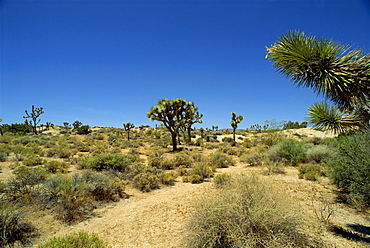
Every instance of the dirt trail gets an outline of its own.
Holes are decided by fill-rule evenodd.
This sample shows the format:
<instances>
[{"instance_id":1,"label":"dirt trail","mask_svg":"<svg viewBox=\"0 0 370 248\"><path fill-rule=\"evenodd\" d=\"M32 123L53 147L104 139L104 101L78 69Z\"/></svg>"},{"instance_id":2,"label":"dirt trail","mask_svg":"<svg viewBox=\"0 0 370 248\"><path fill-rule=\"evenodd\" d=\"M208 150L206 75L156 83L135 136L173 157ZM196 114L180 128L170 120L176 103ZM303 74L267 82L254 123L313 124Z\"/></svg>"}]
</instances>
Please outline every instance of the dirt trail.
<instances>
[{"instance_id":1,"label":"dirt trail","mask_svg":"<svg viewBox=\"0 0 370 248\"><path fill-rule=\"evenodd\" d=\"M128 199L122 200L114 205L97 210L98 216L87 220L73 226L65 226L56 231L42 237L43 240L81 230L96 233L113 247L166 248L175 248L182 247L181 242L184 236L186 223L194 210L194 203L211 192L213 188L212 182L206 182L199 184L182 183L180 178L174 186L167 187L147 193L143 193L134 189L127 189L127 193L132 196ZM329 202L331 207L335 212L331 220L335 225L344 227L351 224L356 224L366 227L370 227L370 220L352 209L344 208L342 204L335 203L335 197L332 186L328 182L326 178L319 182L314 182L298 179L296 168L286 168L286 174L267 176L261 176L268 180L272 180L274 187L280 188L296 200L306 215L315 219L314 208L320 209L320 200L321 195ZM349 247L370 247L363 244L350 241L323 228L322 237L332 247L344 248ZM235 166L218 170L218 173L257 173L261 175L261 167L248 167L244 164L239 163Z\"/></svg>"},{"instance_id":2,"label":"dirt trail","mask_svg":"<svg viewBox=\"0 0 370 248\"><path fill-rule=\"evenodd\" d=\"M208 182L201 184L194 184L177 182L176 185L168 187L148 193L142 193L138 191L130 189L125 192L133 195L128 199L122 200L115 205L98 210L97 213L99 217L92 218L73 226L64 228L60 231L56 232L51 236L59 236L68 233L82 230L84 231L98 233L100 237L114 247L161 247L165 248L174 247L181 247L181 240L184 234L186 221L193 211L195 201L209 192L212 188L212 184Z\"/></svg>"}]
</instances>

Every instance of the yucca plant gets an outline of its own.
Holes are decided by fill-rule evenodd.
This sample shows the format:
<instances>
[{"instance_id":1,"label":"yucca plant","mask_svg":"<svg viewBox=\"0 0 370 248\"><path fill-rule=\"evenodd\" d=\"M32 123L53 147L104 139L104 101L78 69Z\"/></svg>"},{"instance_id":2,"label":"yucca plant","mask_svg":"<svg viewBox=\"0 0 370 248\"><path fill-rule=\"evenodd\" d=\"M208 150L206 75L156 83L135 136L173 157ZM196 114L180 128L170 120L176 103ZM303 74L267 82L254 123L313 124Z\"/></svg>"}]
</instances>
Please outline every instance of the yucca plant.
<instances>
[{"instance_id":1,"label":"yucca plant","mask_svg":"<svg viewBox=\"0 0 370 248\"><path fill-rule=\"evenodd\" d=\"M359 126L368 126L370 117L369 99L370 93L370 54L363 54L363 49L354 49L348 45L338 43L330 39L320 38L297 31L290 31L280 37L267 51L266 59L272 62L277 71L286 76L299 87L301 86L311 88L319 95L323 95L329 100L342 109L347 109L351 114L347 116L343 114L341 115L335 110L330 108L320 107L316 104L310 108L308 118L316 126L323 127L327 130L331 130L337 132L344 132L348 127Z\"/></svg>"}]
</instances>

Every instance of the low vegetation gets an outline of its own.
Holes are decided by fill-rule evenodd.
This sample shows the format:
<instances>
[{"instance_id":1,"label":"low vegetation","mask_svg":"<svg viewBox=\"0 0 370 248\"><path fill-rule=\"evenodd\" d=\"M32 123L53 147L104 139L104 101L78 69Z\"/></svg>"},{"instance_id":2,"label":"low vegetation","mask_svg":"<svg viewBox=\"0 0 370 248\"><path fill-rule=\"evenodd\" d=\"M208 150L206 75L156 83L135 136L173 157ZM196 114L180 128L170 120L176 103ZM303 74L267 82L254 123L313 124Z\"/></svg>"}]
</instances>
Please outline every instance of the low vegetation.
<instances>
[{"instance_id":1,"label":"low vegetation","mask_svg":"<svg viewBox=\"0 0 370 248\"><path fill-rule=\"evenodd\" d=\"M7 167L12 173L12 177L0 183L0 188L3 224L9 232L3 232L3 247L30 244L38 235L37 229L25 217L27 211L16 206L27 206L31 209L42 210L51 215L58 221L68 224L73 224L94 216L94 210L106 205L129 197L125 191L128 187L146 192L173 185L177 182L194 183L213 181L216 189L215 193L198 205L195 215L188 227L189 234L185 242L187 247L243 247L248 243L252 247L303 247L303 241L317 247L322 244L313 242L312 235L301 231L306 222L302 216L295 215L298 211L285 196L281 196L258 178L245 175L235 177L228 174L218 174L218 169L232 167L239 163L259 168L262 175L284 174L288 168L296 168L298 176L301 180L320 181L321 177L328 176L342 191L348 203L363 211L369 207L368 166L369 137L367 133L347 135L332 139L310 138L303 135L294 136L275 131L236 130L236 138L234 142L231 130L220 130L214 131L201 129L192 131L192 139L189 143L187 133L184 138L179 132L177 151L173 152L167 130L162 127L153 128L141 127L130 129L130 141L126 133L119 129L113 128L89 129L89 133L78 134L77 130L83 126L72 128L61 127L57 135L44 134L40 131L38 136L5 134L0 137L1 146L0 151L1 168ZM87 244L91 241L91 247L109 247L94 234L76 233L67 236L55 238L38 247L70 247L70 244Z\"/></svg>"},{"instance_id":2,"label":"low vegetation","mask_svg":"<svg viewBox=\"0 0 370 248\"><path fill-rule=\"evenodd\" d=\"M207 198L198 203L195 213L188 225L188 230L189 234L185 241L185 247L323 247L322 243L316 238L315 239L302 232L305 222L303 216L298 214L293 202L280 193L277 192L264 182L255 177L241 174L233 177L223 176L219 176L216 181L218 186L216 192Z\"/></svg>"}]
</instances>

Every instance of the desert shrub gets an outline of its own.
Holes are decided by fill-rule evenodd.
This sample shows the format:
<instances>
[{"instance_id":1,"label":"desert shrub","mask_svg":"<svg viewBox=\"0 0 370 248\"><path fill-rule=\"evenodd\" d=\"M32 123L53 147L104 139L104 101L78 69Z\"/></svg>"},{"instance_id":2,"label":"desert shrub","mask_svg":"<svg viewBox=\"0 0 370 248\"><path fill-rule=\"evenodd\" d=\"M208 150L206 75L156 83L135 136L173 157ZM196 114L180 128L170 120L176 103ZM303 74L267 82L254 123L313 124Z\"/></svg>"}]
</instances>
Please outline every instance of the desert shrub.
<instances>
[{"instance_id":1,"label":"desert shrub","mask_svg":"<svg viewBox=\"0 0 370 248\"><path fill-rule=\"evenodd\" d=\"M150 172L142 172L138 174L133 178L133 186L138 189L144 192L149 192L154 189L158 189L160 184L160 180L158 176Z\"/></svg>"},{"instance_id":2,"label":"desert shrub","mask_svg":"<svg viewBox=\"0 0 370 248\"><path fill-rule=\"evenodd\" d=\"M224 173L216 175L213 179L213 181L217 188L218 187L222 187L226 185L227 184L231 183L231 175L226 173Z\"/></svg>"},{"instance_id":3,"label":"desert shrub","mask_svg":"<svg viewBox=\"0 0 370 248\"><path fill-rule=\"evenodd\" d=\"M67 158L71 157L74 153L72 150L66 147L62 147L58 148L54 148L50 149L46 152L46 156L48 157L52 157Z\"/></svg>"},{"instance_id":4,"label":"desert shrub","mask_svg":"<svg viewBox=\"0 0 370 248\"><path fill-rule=\"evenodd\" d=\"M167 173L163 172L158 175L158 176L161 184L166 185L174 185L175 181L178 176L178 174L174 172L169 172Z\"/></svg>"},{"instance_id":5,"label":"desert shrub","mask_svg":"<svg viewBox=\"0 0 370 248\"><path fill-rule=\"evenodd\" d=\"M93 169L98 171L107 170L115 170L123 172L127 171L129 167L129 165L133 163L133 161L126 155L118 153L111 154L107 153L102 153L88 158L86 162L86 167L90 169Z\"/></svg>"},{"instance_id":6,"label":"desert shrub","mask_svg":"<svg viewBox=\"0 0 370 248\"><path fill-rule=\"evenodd\" d=\"M66 163L58 161L48 161L44 166L45 170L51 173L66 173L68 170L69 165Z\"/></svg>"},{"instance_id":7,"label":"desert shrub","mask_svg":"<svg viewBox=\"0 0 370 248\"><path fill-rule=\"evenodd\" d=\"M7 160L8 154L6 152L2 152L1 150L0 155L0 162L3 162Z\"/></svg>"},{"instance_id":8,"label":"desert shrub","mask_svg":"<svg viewBox=\"0 0 370 248\"><path fill-rule=\"evenodd\" d=\"M65 222L70 223L83 219L94 207L94 201L116 201L120 198L125 197L124 188L124 183L117 179L112 180L107 176L101 173L95 173L88 171L80 175L74 174L70 176L68 175L57 175L47 180L44 185L49 195L49 202L52 202L55 207L58 217Z\"/></svg>"},{"instance_id":9,"label":"desert shrub","mask_svg":"<svg viewBox=\"0 0 370 248\"><path fill-rule=\"evenodd\" d=\"M305 150L303 144L303 143L293 139L285 139L276 145L270 148L267 153L269 159L273 161L285 161L294 166L296 165L304 159L305 155Z\"/></svg>"},{"instance_id":10,"label":"desert shrub","mask_svg":"<svg viewBox=\"0 0 370 248\"><path fill-rule=\"evenodd\" d=\"M263 174L268 175L281 174L286 174L284 164L282 162L278 162L268 161L267 162L263 169Z\"/></svg>"},{"instance_id":11,"label":"desert shrub","mask_svg":"<svg viewBox=\"0 0 370 248\"><path fill-rule=\"evenodd\" d=\"M255 142L262 144L267 147L271 147L279 143L283 138L284 137L280 134L276 132L272 132L270 133L269 133L258 136L258 140Z\"/></svg>"},{"instance_id":12,"label":"desert shrub","mask_svg":"<svg viewBox=\"0 0 370 248\"><path fill-rule=\"evenodd\" d=\"M188 182L196 184L194 183L200 183L204 181L204 178L200 175L196 174L192 174L188 176L184 176L183 178L183 182Z\"/></svg>"},{"instance_id":13,"label":"desert shrub","mask_svg":"<svg viewBox=\"0 0 370 248\"><path fill-rule=\"evenodd\" d=\"M306 159L308 162L317 163L321 163L333 155L332 153L332 149L326 145L315 145L315 146L307 150L306 155Z\"/></svg>"},{"instance_id":14,"label":"desert shrub","mask_svg":"<svg viewBox=\"0 0 370 248\"><path fill-rule=\"evenodd\" d=\"M37 192L37 188L40 183L46 180L47 176L46 172L43 168L35 167L20 166L13 170L13 173L16 177L8 182L7 195L12 197L14 199L22 198L32 193Z\"/></svg>"},{"instance_id":15,"label":"desert shrub","mask_svg":"<svg viewBox=\"0 0 370 248\"><path fill-rule=\"evenodd\" d=\"M43 243L38 245L37 248L92 248L108 248L111 246L109 246L102 240L98 237L98 235L93 233L91 234L85 233L87 232L79 231L81 232L68 234L60 237L55 237Z\"/></svg>"},{"instance_id":16,"label":"desert shrub","mask_svg":"<svg viewBox=\"0 0 370 248\"><path fill-rule=\"evenodd\" d=\"M182 152L175 155L173 160L172 160L174 167L184 166L187 167L191 167L191 166L193 162L192 157L187 154Z\"/></svg>"},{"instance_id":17,"label":"desert shrub","mask_svg":"<svg viewBox=\"0 0 370 248\"><path fill-rule=\"evenodd\" d=\"M195 145L198 146L203 146L204 144L204 142L202 138L198 138L197 140L196 138Z\"/></svg>"},{"instance_id":18,"label":"desert shrub","mask_svg":"<svg viewBox=\"0 0 370 248\"><path fill-rule=\"evenodd\" d=\"M188 235L185 239L185 243L184 247L292 247L320 247L320 244L301 232L304 220L298 216L297 211L295 211L293 203L280 193L276 192L264 182L254 177L250 177L245 175L240 175L232 178L231 183L215 189L215 193L203 198L199 201L195 212L187 226Z\"/></svg>"},{"instance_id":19,"label":"desert shrub","mask_svg":"<svg viewBox=\"0 0 370 248\"><path fill-rule=\"evenodd\" d=\"M12 143L17 144L18 144L26 145L30 143L34 143L41 144L42 143L38 138L30 136L22 136L17 138L16 138L12 140Z\"/></svg>"},{"instance_id":20,"label":"desert shrub","mask_svg":"<svg viewBox=\"0 0 370 248\"><path fill-rule=\"evenodd\" d=\"M325 175L324 170L321 168L323 167L318 164L301 164L299 167L299 178L303 179L303 178L308 180L315 181L322 175Z\"/></svg>"},{"instance_id":21,"label":"desert shrub","mask_svg":"<svg viewBox=\"0 0 370 248\"><path fill-rule=\"evenodd\" d=\"M5 193L7 186L8 185L4 182L0 180L0 194L3 193Z\"/></svg>"},{"instance_id":22,"label":"desert shrub","mask_svg":"<svg viewBox=\"0 0 370 248\"><path fill-rule=\"evenodd\" d=\"M193 175L197 175L201 176L204 181L205 178L209 178L213 176L214 174L212 167L207 163L203 162L197 162L193 164L191 168L191 174Z\"/></svg>"},{"instance_id":23,"label":"desert shrub","mask_svg":"<svg viewBox=\"0 0 370 248\"><path fill-rule=\"evenodd\" d=\"M31 245L31 239L37 236L37 229L31 224L25 220L26 214L24 210L17 208L11 206L7 204L0 205L0 247L7 247L5 246L12 247L17 244L24 245Z\"/></svg>"},{"instance_id":24,"label":"desert shrub","mask_svg":"<svg viewBox=\"0 0 370 248\"><path fill-rule=\"evenodd\" d=\"M87 140L104 140L104 135L100 133L90 133L87 138Z\"/></svg>"},{"instance_id":25,"label":"desert shrub","mask_svg":"<svg viewBox=\"0 0 370 248\"><path fill-rule=\"evenodd\" d=\"M26 166L35 166L43 164L43 159L40 157L31 157L33 158L29 158L22 161L22 164Z\"/></svg>"},{"instance_id":26,"label":"desert shrub","mask_svg":"<svg viewBox=\"0 0 370 248\"><path fill-rule=\"evenodd\" d=\"M76 134L82 135L86 135L90 133L91 132L90 130L90 126L88 125L85 125L81 126L72 130L75 132L76 132Z\"/></svg>"},{"instance_id":27,"label":"desert shrub","mask_svg":"<svg viewBox=\"0 0 370 248\"><path fill-rule=\"evenodd\" d=\"M221 153L214 153L216 154L212 154L210 158L210 164L211 164L213 168L226 168L230 166L234 166L235 164L235 163L228 155Z\"/></svg>"},{"instance_id":28,"label":"desert shrub","mask_svg":"<svg viewBox=\"0 0 370 248\"><path fill-rule=\"evenodd\" d=\"M370 202L370 185L369 181L370 175L370 132L359 132L352 135L345 136L337 138L335 155L329 159L328 165L329 175L330 179L343 191L348 194L348 201L360 209L369 206Z\"/></svg>"},{"instance_id":29,"label":"desert shrub","mask_svg":"<svg viewBox=\"0 0 370 248\"><path fill-rule=\"evenodd\" d=\"M221 140L225 143L229 143L231 146L235 146L236 144L236 142L232 139L234 138L229 137L225 137Z\"/></svg>"},{"instance_id":30,"label":"desert shrub","mask_svg":"<svg viewBox=\"0 0 370 248\"><path fill-rule=\"evenodd\" d=\"M241 161L250 165L251 166L257 166L262 165L262 163L265 158L265 157L262 153L255 151L256 152L246 153L242 154L240 158Z\"/></svg>"}]
</instances>

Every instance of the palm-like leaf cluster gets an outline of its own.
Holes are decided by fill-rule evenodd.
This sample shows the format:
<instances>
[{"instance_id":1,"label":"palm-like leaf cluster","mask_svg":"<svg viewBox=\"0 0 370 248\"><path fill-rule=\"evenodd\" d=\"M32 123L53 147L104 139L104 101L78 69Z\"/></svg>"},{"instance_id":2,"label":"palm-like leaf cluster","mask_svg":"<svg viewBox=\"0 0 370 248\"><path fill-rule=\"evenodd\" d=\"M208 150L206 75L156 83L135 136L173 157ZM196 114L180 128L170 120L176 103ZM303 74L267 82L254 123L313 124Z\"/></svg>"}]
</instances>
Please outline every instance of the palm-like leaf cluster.
<instances>
[{"instance_id":1,"label":"palm-like leaf cluster","mask_svg":"<svg viewBox=\"0 0 370 248\"><path fill-rule=\"evenodd\" d=\"M310 122L324 130L331 130L337 133L345 132L349 127L357 126L361 124L367 125L370 118L369 103L370 91L370 54L363 54L362 49L353 49L352 46L340 44L332 40L321 38L317 38L299 31L290 31L280 37L267 51L266 59L272 62L277 71L288 77L292 81L299 87L308 87L313 89L315 93L323 95L336 104L339 108L349 110L340 112L337 108L326 103L316 103L309 108L308 118ZM351 112L351 115L345 115L346 112Z\"/></svg>"},{"instance_id":2,"label":"palm-like leaf cluster","mask_svg":"<svg viewBox=\"0 0 370 248\"><path fill-rule=\"evenodd\" d=\"M335 106L331 105L327 102L317 102L308 108L307 119L312 123L313 123L315 128L322 131L330 131L334 133L334 134L343 133L356 124L352 118L349 115L347 116Z\"/></svg>"},{"instance_id":3,"label":"palm-like leaf cluster","mask_svg":"<svg viewBox=\"0 0 370 248\"><path fill-rule=\"evenodd\" d=\"M308 36L303 32L297 31L290 31L280 37L280 40L275 42L270 48L267 48L267 59L272 62L277 71L285 75L299 86L312 88L316 93L324 95L339 105L349 105L353 99L365 101L370 95L370 57L368 54L364 55L361 49L357 49L353 50L350 45L343 45L327 39Z\"/></svg>"}]
</instances>

